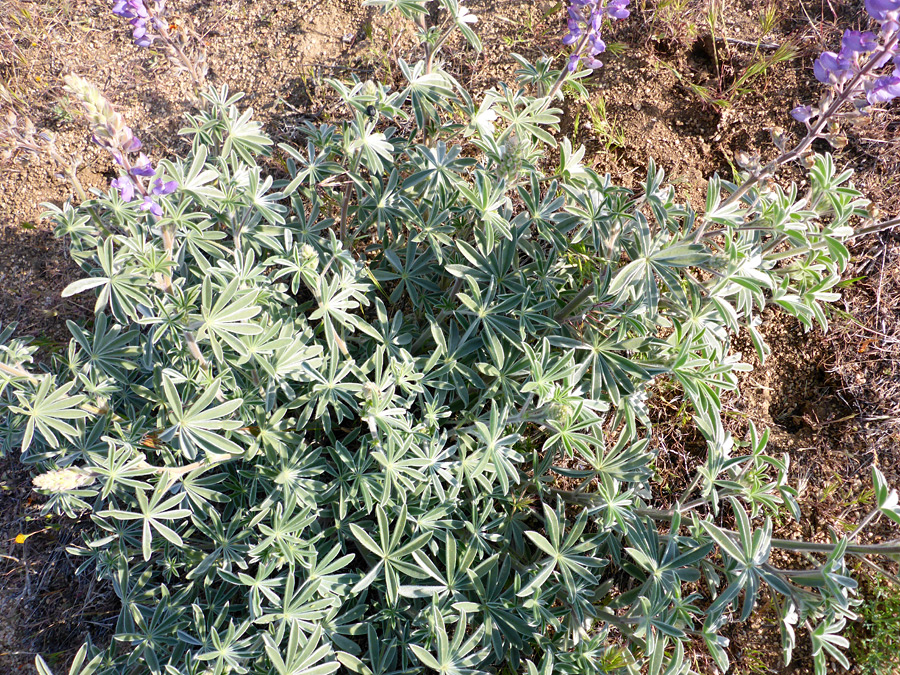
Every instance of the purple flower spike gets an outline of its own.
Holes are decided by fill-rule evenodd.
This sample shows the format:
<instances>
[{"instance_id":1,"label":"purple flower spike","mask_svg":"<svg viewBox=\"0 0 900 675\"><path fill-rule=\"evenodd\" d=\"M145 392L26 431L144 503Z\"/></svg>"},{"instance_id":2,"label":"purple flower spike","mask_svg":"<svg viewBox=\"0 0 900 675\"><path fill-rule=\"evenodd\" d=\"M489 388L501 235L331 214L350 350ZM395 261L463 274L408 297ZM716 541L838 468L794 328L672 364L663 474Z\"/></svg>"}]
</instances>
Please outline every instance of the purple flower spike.
<instances>
[{"instance_id":1,"label":"purple flower spike","mask_svg":"<svg viewBox=\"0 0 900 675\"><path fill-rule=\"evenodd\" d=\"M791 112L792 117L796 120L802 123L806 123L813 115L813 111L811 106L805 105L794 108Z\"/></svg>"},{"instance_id":2,"label":"purple flower spike","mask_svg":"<svg viewBox=\"0 0 900 675\"><path fill-rule=\"evenodd\" d=\"M149 31L152 26L159 28L162 24L156 17L151 18L150 13L143 0L116 0L112 9L113 13L121 17L129 19L133 29L132 37L138 47L147 47L151 45L156 36ZM157 2L155 11L162 12L162 3Z\"/></svg>"},{"instance_id":3,"label":"purple flower spike","mask_svg":"<svg viewBox=\"0 0 900 675\"><path fill-rule=\"evenodd\" d=\"M871 32L865 32L846 30L843 35L841 48L839 56L843 58L851 58L857 55L874 51L877 46L877 39L875 34Z\"/></svg>"},{"instance_id":4,"label":"purple flower spike","mask_svg":"<svg viewBox=\"0 0 900 675\"><path fill-rule=\"evenodd\" d=\"M814 73L816 78L821 82L827 84L836 84L845 82L852 77L853 72L851 63L846 59L841 57L833 52L826 51L818 58L814 61Z\"/></svg>"},{"instance_id":5,"label":"purple flower spike","mask_svg":"<svg viewBox=\"0 0 900 675\"><path fill-rule=\"evenodd\" d=\"M574 72L583 60L587 68L592 70L601 67L602 63L594 57L606 50L606 45L600 35L604 18L621 19L631 14L627 8L631 0L569 0L567 24L569 31L562 39L563 44L568 45L576 44L581 48L570 56L567 68L569 72Z\"/></svg>"},{"instance_id":6,"label":"purple flower spike","mask_svg":"<svg viewBox=\"0 0 900 675\"><path fill-rule=\"evenodd\" d=\"M163 213L161 206L155 202L147 195L139 207L141 211L147 211L149 210L151 214L157 217L161 217Z\"/></svg>"},{"instance_id":7,"label":"purple flower spike","mask_svg":"<svg viewBox=\"0 0 900 675\"><path fill-rule=\"evenodd\" d=\"M126 176L122 176L110 182L111 187L116 188L119 192L120 197L125 201L129 202L133 200L135 195L135 187L133 182Z\"/></svg>"}]
</instances>

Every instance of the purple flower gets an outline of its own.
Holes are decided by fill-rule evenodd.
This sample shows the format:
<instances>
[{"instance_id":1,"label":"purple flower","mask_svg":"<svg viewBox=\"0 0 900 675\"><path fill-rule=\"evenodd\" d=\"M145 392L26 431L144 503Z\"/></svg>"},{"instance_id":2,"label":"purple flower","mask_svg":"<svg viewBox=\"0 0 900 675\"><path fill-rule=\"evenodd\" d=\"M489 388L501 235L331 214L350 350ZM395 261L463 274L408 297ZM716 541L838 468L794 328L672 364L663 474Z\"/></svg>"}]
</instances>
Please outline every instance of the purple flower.
<instances>
[{"instance_id":1,"label":"purple flower","mask_svg":"<svg viewBox=\"0 0 900 675\"><path fill-rule=\"evenodd\" d=\"M865 32L846 30L843 36L841 49L839 55L843 58L850 58L859 54L871 52L875 50L877 46L877 39L875 34L871 32Z\"/></svg>"},{"instance_id":2,"label":"purple flower","mask_svg":"<svg viewBox=\"0 0 900 675\"><path fill-rule=\"evenodd\" d=\"M900 0L865 0L865 6L867 11L875 20L880 22L887 21L897 22L900 17Z\"/></svg>"},{"instance_id":3,"label":"purple flower","mask_svg":"<svg viewBox=\"0 0 900 675\"><path fill-rule=\"evenodd\" d=\"M135 193L135 188L134 184L128 176L122 176L110 182L111 187L116 188L119 192L120 197L125 201L129 202L133 200Z\"/></svg>"},{"instance_id":4,"label":"purple flower","mask_svg":"<svg viewBox=\"0 0 900 675\"><path fill-rule=\"evenodd\" d=\"M606 14L613 19L622 19L626 18L630 15L630 11L626 8L629 4L631 0L610 0L605 9Z\"/></svg>"},{"instance_id":5,"label":"purple flower","mask_svg":"<svg viewBox=\"0 0 900 675\"><path fill-rule=\"evenodd\" d=\"M571 8L568 9L570 16L567 23L570 32L562 39L562 44L567 45L574 44L582 36L582 32L580 22L581 17Z\"/></svg>"},{"instance_id":6,"label":"purple flower","mask_svg":"<svg viewBox=\"0 0 900 675\"><path fill-rule=\"evenodd\" d=\"M151 190L152 194L159 196L167 195L173 193L177 188L177 181L162 182L164 181L158 177L154 182Z\"/></svg>"},{"instance_id":7,"label":"purple flower","mask_svg":"<svg viewBox=\"0 0 900 675\"><path fill-rule=\"evenodd\" d=\"M140 211L147 211L149 210L151 214L157 217L161 217L163 213L161 206L152 200L152 197L146 196L143 201L139 207Z\"/></svg>"},{"instance_id":8,"label":"purple flower","mask_svg":"<svg viewBox=\"0 0 900 675\"><path fill-rule=\"evenodd\" d=\"M113 13L121 17L130 19L139 18L149 18L149 12L144 4L143 0L116 0L112 9Z\"/></svg>"},{"instance_id":9,"label":"purple flower","mask_svg":"<svg viewBox=\"0 0 900 675\"><path fill-rule=\"evenodd\" d=\"M117 15L124 18L132 18L136 15L131 11L130 4L127 0L118 0L113 4L112 12Z\"/></svg>"},{"instance_id":10,"label":"purple flower","mask_svg":"<svg viewBox=\"0 0 900 675\"><path fill-rule=\"evenodd\" d=\"M832 84L843 83L852 77L853 71L852 65L850 61L830 51L826 51L814 61L814 73L816 78L821 82L827 84Z\"/></svg>"},{"instance_id":11,"label":"purple flower","mask_svg":"<svg viewBox=\"0 0 900 675\"><path fill-rule=\"evenodd\" d=\"M133 30L132 36L137 46L142 47L149 47L155 37L148 31L148 23L151 19L150 14L143 0L116 0L112 9L113 13L124 18L130 19ZM162 11L162 3L157 2L156 12ZM154 18L153 23L158 26L158 20Z\"/></svg>"},{"instance_id":12,"label":"purple flower","mask_svg":"<svg viewBox=\"0 0 900 675\"><path fill-rule=\"evenodd\" d=\"M155 171L150 160L144 153L141 152L137 160L130 170L130 173L135 176L153 177L155 175Z\"/></svg>"},{"instance_id":13,"label":"purple flower","mask_svg":"<svg viewBox=\"0 0 900 675\"><path fill-rule=\"evenodd\" d=\"M791 112L791 114L794 119L802 123L806 123L813 115L813 111L812 106L804 105L794 108Z\"/></svg>"},{"instance_id":14,"label":"purple flower","mask_svg":"<svg viewBox=\"0 0 900 675\"><path fill-rule=\"evenodd\" d=\"M149 47L152 43L154 37L147 32L146 24L146 20L135 19L131 22L134 27L133 34L132 36L137 46L142 47Z\"/></svg>"},{"instance_id":15,"label":"purple flower","mask_svg":"<svg viewBox=\"0 0 900 675\"><path fill-rule=\"evenodd\" d=\"M900 96L900 69L896 69L892 75L877 78L872 84L866 95L867 101L872 104L884 103Z\"/></svg>"}]
</instances>

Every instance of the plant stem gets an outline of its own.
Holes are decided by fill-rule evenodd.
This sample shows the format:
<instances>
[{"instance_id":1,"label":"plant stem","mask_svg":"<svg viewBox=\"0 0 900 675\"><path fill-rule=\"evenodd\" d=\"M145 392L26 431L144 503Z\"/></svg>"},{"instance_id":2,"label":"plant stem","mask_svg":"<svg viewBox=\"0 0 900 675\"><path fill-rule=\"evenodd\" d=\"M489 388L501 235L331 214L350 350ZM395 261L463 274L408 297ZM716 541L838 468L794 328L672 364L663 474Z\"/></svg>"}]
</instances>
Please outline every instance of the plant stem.
<instances>
[{"instance_id":1,"label":"plant stem","mask_svg":"<svg viewBox=\"0 0 900 675\"><path fill-rule=\"evenodd\" d=\"M419 351L431 335L430 331L423 331L410 349L410 353L415 354ZM457 277L448 293L451 301L455 298L461 288L462 278ZM436 317L436 323L440 324L449 314L448 310L444 310Z\"/></svg>"},{"instance_id":2,"label":"plant stem","mask_svg":"<svg viewBox=\"0 0 900 675\"><path fill-rule=\"evenodd\" d=\"M568 64L563 66L563 67L556 81L545 99L545 106L550 103L559 91L571 72L568 69ZM591 32L587 31L572 53L580 56L580 55L587 44Z\"/></svg>"},{"instance_id":3,"label":"plant stem","mask_svg":"<svg viewBox=\"0 0 900 675\"><path fill-rule=\"evenodd\" d=\"M858 535L873 521L881 515L881 511L877 506L868 513L853 531L848 538L851 541L855 540Z\"/></svg>"},{"instance_id":4,"label":"plant stem","mask_svg":"<svg viewBox=\"0 0 900 675\"><path fill-rule=\"evenodd\" d=\"M340 239L346 250L351 249L347 240L348 236L348 215L349 203L352 191L353 181L351 180L345 184L341 206L340 219ZM360 161L362 151L360 148L354 156L348 173L351 174L357 170Z\"/></svg>"},{"instance_id":5,"label":"plant stem","mask_svg":"<svg viewBox=\"0 0 900 675\"><path fill-rule=\"evenodd\" d=\"M594 283L592 282L577 292L575 297L556 314L555 318L557 322L561 322L580 306L594 291Z\"/></svg>"}]
</instances>

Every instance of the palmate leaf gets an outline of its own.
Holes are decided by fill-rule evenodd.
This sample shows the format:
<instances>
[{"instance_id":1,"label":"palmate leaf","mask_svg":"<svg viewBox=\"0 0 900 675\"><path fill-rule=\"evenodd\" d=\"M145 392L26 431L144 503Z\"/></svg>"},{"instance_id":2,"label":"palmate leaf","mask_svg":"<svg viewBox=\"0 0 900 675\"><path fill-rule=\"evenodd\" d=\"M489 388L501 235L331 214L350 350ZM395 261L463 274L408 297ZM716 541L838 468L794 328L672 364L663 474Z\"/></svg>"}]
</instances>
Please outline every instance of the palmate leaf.
<instances>
[{"instance_id":1,"label":"palmate leaf","mask_svg":"<svg viewBox=\"0 0 900 675\"><path fill-rule=\"evenodd\" d=\"M268 223L282 225L286 222L281 213L286 209L277 201L285 195L280 193L268 193L274 181L271 176L267 176L261 180L261 170L256 166L250 173L245 197L248 208L262 216Z\"/></svg>"},{"instance_id":2,"label":"palmate leaf","mask_svg":"<svg viewBox=\"0 0 900 675\"><path fill-rule=\"evenodd\" d=\"M847 650L850 645L849 641L839 634L846 624L846 618L835 621L823 621L811 632L812 650L815 675L824 675L828 672L826 656L831 656L845 669L850 669L850 662L842 650Z\"/></svg>"},{"instance_id":3,"label":"palmate leaf","mask_svg":"<svg viewBox=\"0 0 900 675\"><path fill-rule=\"evenodd\" d=\"M552 147L556 147L556 141L551 133L544 129L545 126L553 127L558 124L561 110L556 108L548 108L544 100L539 98L529 101L514 94L512 90L507 90L503 101L505 105L498 106L498 114L507 121L509 125L500 140L504 140L512 135L519 139L535 139Z\"/></svg>"},{"instance_id":4,"label":"palmate leaf","mask_svg":"<svg viewBox=\"0 0 900 675\"><path fill-rule=\"evenodd\" d=\"M137 520L142 522L142 551L144 560L149 561L152 554L152 543L154 531L175 546L181 547L184 543L178 532L164 522L182 519L190 517L192 512L188 509L178 508L185 498L180 493L165 499L165 495L168 490L168 481L160 480L157 484L150 498L142 488L134 491L139 511L135 512L118 509L108 509L97 512L97 516L127 521Z\"/></svg>"},{"instance_id":5,"label":"palmate leaf","mask_svg":"<svg viewBox=\"0 0 900 675\"><path fill-rule=\"evenodd\" d=\"M339 327L356 330L367 323L354 312L360 307L368 305L370 301L365 293L371 285L354 280L348 271L328 277L324 274L320 275L317 286L312 289L319 307L308 316L310 321L321 321L327 343L331 349L339 349L342 353L347 354L347 348Z\"/></svg>"},{"instance_id":6,"label":"palmate leaf","mask_svg":"<svg viewBox=\"0 0 900 675\"><path fill-rule=\"evenodd\" d=\"M490 651L479 646L485 625L480 625L467 637L467 620L465 612L461 614L452 639L448 635L442 614L435 609L433 613L434 641L431 652L418 644L410 644L410 648L422 665L429 669L448 675L487 675L487 671L478 668L488 655Z\"/></svg>"},{"instance_id":7,"label":"palmate leaf","mask_svg":"<svg viewBox=\"0 0 900 675\"><path fill-rule=\"evenodd\" d=\"M418 128L423 129L427 120L436 118L437 108L447 106L455 97L450 78L444 73L440 71L426 73L424 61L420 61L411 67L401 58L397 60L400 70L407 82L407 86L395 95L392 102L395 106L400 107L409 99Z\"/></svg>"},{"instance_id":8,"label":"palmate leaf","mask_svg":"<svg viewBox=\"0 0 900 675\"><path fill-rule=\"evenodd\" d=\"M289 573L286 578L285 584L279 595L278 605L268 609L256 620L256 624L275 624L278 632L283 634L286 628L290 627L291 631L305 623L311 622L315 625L317 620L325 617L334 603L332 597L320 598L317 592L321 582L317 580L310 581L298 585L294 575Z\"/></svg>"},{"instance_id":9,"label":"palmate leaf","mask_svg":"<svg viewBox=\"0 0 900 675\"><path fill-rule=\"evenodd\" d=\"M15 392L20 405L9 407L11 412L25 416L27 420L21 442L21 452L29 450L36 431L42 441L52 448L60 447L59 436L70 439L78 434L78 430L68 421L86 418L90 413L78 407L86 400L83 395L68 396L68 392L74 387L76 381L71 381L57 388L53 377L48 375L42 378L35 391L30 394L20 391Z\"/></svg>"},{"instance_id":10,"label":"palmate leaf","mask_svg":"<svg viewBox=\"0 0 900 675\"><path fill-rule=\"evenodd\" d=\"M127 381L126 371L132 371L137 367L134 360L141 350L134 344L137 335L134 331L123 332L121 326L108 327L108 316L104 313L100 313L96 316L93 335L89 335L72 321L67 321L67 326L73 337L81 348L81 353L87 357L87 368L96 370L121 382Z\"/></svg>"},{"instance_id":11,"label":"palmate leaf","mask_svg":"<svg viewBox=\"0 0 900 675\"><path fill-rule=\"evenodd\" d=\"M301 151L289 145L281 143L277 146L288 154L287 167L292 178L291 182L281 181L275 181L274 185L286 196L292 196L304 182L311 187L324 183L329 177L339 174L342 170L341 166L335 162L328 160L327 155L317 153L313 141L308 141L307 146L307 154L303 155ZM298 168L295 160L300 163L302 168ZM303 211L294 207L295 211Z\"/></svg>"},{"instance_id":12,"label":"palmate leaf","mask_svg":"<svg viewBox=\"0 0 900 675\"><path fill-rule=\"evenodd\" d=\"M429 251L419 254L416 242L410 239L407 243L402 260L393 249L386 249L384 255L390 269L375 270L374 275L379 282L392 281L398 282L389 297L390 303L395 303L406 294L414 305L418 306L421 302L421 293L440 293L440 288L431 278L434 258Z\"/></svg>"},{"instance_id":13,"label":"palmate leaf","mask_svg":"<svg viewBox=\"0 0 900 675\"><path fill-rule=\"evenodd\" d=\"M262 125L257 121L252 119L253 109L249 108L240 114L235 106L231 106L224 120L227 133L221 149L221 156L227 158L232 151L239 155L241 159L249 165L255 165L254 155L265 154L267 147L273 144L272 140L261 131Z\"/></svg>"},{"instance_id":14,"label":"palmate leaf","mask_svg":"<svg viewBox=\"0 0 900 675\"><path fill-rule=\"evenodd\" d=\"M114 250L114 237L109 236L96 248L96 257L100 265L99 271L103 274L72 282L61 293L61 297L68 297L95 288L100 288L94 310L96 314L109 305L115 319L124 325L139 318L138 303L148 307L151 303L145 289L148 284L147 279L141 276L135 268L122 264L122 255L117 256Z\"/></svg>"},{"instance_id":15,"label":"palmate leaf","mask_svg":"<svg viewBox=\"0 0 900 675\"><path fill-rule=\"evenodd\" d=\"M213 282L211 276L206 276L203 281L201 314L192 316L197 325L196 340L208 340L218 361L222 361L224 357L221 341L226 344L239 354L243 351L239 336L258 334L264 329L258 324L249 321L260 313L261 308L257 303L258 293L254 291L239 292L240 279L236 277L214 297L213 290Z\"/></svg>"},{"instance_id":16,"label":"palmate leaf","mask_svg":"<svg viewBox=\"0 0 900 675\"><path fill-rule=\"evenodd\" d=\"M349 145L350 155L359 155L363 163L372 173L377 175L385 172L385 162L390 163L392 159L393 147L384 132L374 131L374 125L358 112L348 135L353 139Z\"/></svg>"},{"instance_id":17,"label":"palmate leaf","mask_svg":"<svg viewBox=\"0 0 900 675\"><path fill-rule=\"evenodd\" d=\"M592 538L583 539L582 536L588 524L587 511L582 511L567 535L564 530L566 522L559 518L556 512L545 503L543 511L546 536L536 531L526 531L525 534L547 558L540 560L536 575L516 594L520 597L526 597L534 593L540 593L541 586L552 576L559 579L571 599L579 593L575 581L579 579L589 584L598 584L597 579L591 570L600 570L607 565L608 560L592 557L598 545Z\"/></svg>"},{"instance_id":18,"label":"palmate leaf","mask_svg":"<svg viewBox=\"0 0 900 675\"><path fill-rule=\"evenodd\" d=\"M682 280L676 270L691 267L705 267L710 256L702 245L680 241L669 242L668 235L661 233L651 238L647 221L638 212L633 240L624 240L624 247L632 261L618 271L609 286L608 293L614 297L628 290L647 304L652 316L657 310L660 297L660 291L657 276L664 282L667 290L678 302L684 304L686 300L682 288Z\"/></svg>"},{"instance_id":19,"label":"palmate leaf","mask_svg":"<svg viewBox=\"0 0 900 675\"><path fill-rule=\"evenodd\" d=\"M281 646L282 638L277 641L273 636L267 633L263 634L263 639L265 651L275 670L278 675L328 675L340 668L340 663L333 659L334 653L328 644L321 644L322 629L318 626L309 637L304 636L297 626L293 625L288 636L286 649L282 650Z\"/></svg>"},{"instance_id":20,"label":"palmate leaf","mask_svg":"<svg viewBox=\"0 0 900 675\"><path fill-rule=\"evenodd\" d=\"M187 459L194 460L200 450L204 450L207 460L214 462L228 457L242 454L244 450L241 446L218 432L235 430L245 426L241 420L228 419L244 402L239 398L210 407L220 392L220 385L218 381L207 387L186 411L181 398L175 385L166 373L162 375L162 382L169 420L173 424L160 434L160 440L168 442L177 438L180 449Z\"/></svg>"},{"instance_id":21,"label":"palmate leaf","mask_svg":"<svg viewBox=\"0 0 900 675\"><path fill-rule=\"evenodd\" d=\"M179 159L172 161L164 159L160 161L160 166L179 184L179 188L202 204L207 204L208 200L220 198L224 196L221 190L212 185L219 177L218 172L211 168L206 168L205 164L208 156L207 146L200 144L196 148L189 168L185 169L184 162Z\"/></svg>"},{"instance_id":22,"label":"palmate leaf","mask_svg":"<svg viewBox=\"0 0 900 675\"><path fill-rule=\"evenodd\" d=\"M351 523L349 527L354 537L364 550L375 556L377 561L367 574L353 587L352 592L356 593L368 587L379 577L383 577L386 590L386 596L389 603L396 605L400 592L400 573L418 579L427 578L428 575L406 559L426 544L432 537L432 532L425 532L414 537L401 545L407 518L407 508L405 503L397 514L394 527L390 526L386 513L380 504L376 506L377 531L380 543L376 542L364 529L355 523Z\"/></svg>"}]
</instances>

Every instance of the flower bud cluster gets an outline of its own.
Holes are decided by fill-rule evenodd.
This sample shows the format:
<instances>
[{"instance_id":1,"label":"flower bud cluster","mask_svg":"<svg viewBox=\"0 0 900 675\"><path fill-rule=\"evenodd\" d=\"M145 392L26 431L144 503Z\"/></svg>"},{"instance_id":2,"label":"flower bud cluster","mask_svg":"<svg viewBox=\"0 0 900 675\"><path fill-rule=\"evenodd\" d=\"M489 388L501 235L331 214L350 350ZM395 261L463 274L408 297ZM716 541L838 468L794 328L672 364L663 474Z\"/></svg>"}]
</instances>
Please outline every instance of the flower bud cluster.
<instances>
[{"instance_id":1,"label":"flower bud cluster","mask_svg":"<svg viewBox=\"0 0 900 675\"><path fill-rule=\"evenodd\" d=\"M97 477L90 471L74 467L57 470L52 470L34 477L33 482L35 489L48 491L54 493L60 493L91 485Z\"/></svg>"},{"instance_id":2,"label":"flower bud cluster","mask_svg":"<svg viewBox=\"0 0 900 675\"><path fill-rule=\"evenodd\" d=\"M819 81L829 86L833 91L848 97L859 111L868 106L887 102L900 96L900 51L897 46L900 35L900 0L866 0L865 5L869 14L880 26L879 32L845 30L839 52L825 51L814 61L814 74ZM790 112L794 118L808 125L834 102L833 93L825 96L819 106L799 106ZM894 66L890 74L879 73L888 63Z\"/></svg>"},{"instance_id":3,"label":"flower bud cluster","mask_svg":"<svg viewBox=\"0 0 900 675\"><path fill-rule=\"evenodd\" d=\"M35 139L36 130L30 119L26 117L21 119L13 112L9 111L0 124L0 162L11 160L19 151L28 151L39 154L42 145Z\"/></svg>"},{"instance_id":4,"label":"flower bud cluster","mask_svg":"<svg viewBox=\"0 0 900 675\"><path fill-rule=\"evenodd\" d=\"M496 175L498 179L507 180L511 180L519 174L523 164L524 158L524 147L514 132L510 132L500 150L500 155L496 164Z\"/></svg>"},{"instance_id":5,"label":"flower bud cluster","mask_svg":"<svg viewBox=\"0 0 900 675\"><path fill-rule=\"evenodd\" d=\"M96 86L76 74L69 74L64 77L66 91L74 95L81 104L91 126L93 141L110 152L119 164L124 166L126 155L139 151L142 146L141 141L136 138L120 113L116 111Z\"/></svg>"},{"instance_id":6,"label":"flower bud cluster","mask_svg":"<svg viewBox=\"0 0 900 675\"><path fill-rule=\"evenodd\" d=\"M48 130L38 131L28 117L20 117L10 110L4 119L0 119L0 163L10 160L22 153L29 153L51 159L58 171L57 177L71 182L81 200L86 200L87 196L77 176L77 170L80 164L79 160L60 151L56 144L56 136Z\"/></svg>"},{"instance_id":7,"label":"flower bud cluster","mask_svg":"<svg viewBox=\"0 0 900 675\"><path fill-rule=\"evenodd\" d=\"M602 62L595 58L606 50L606 45L600 34L604 18L615 20L626 18L631 13L627 8L631 0L572 0L568 10L568 32L561 42L566 45L576 45L576 51L569 57L568 72L574 72L583 59L588 70L602 67Z\"/></svg>"},{"instance_id":8,"label":"flower bud cluster","mask_svg":"<svg viewBox=\"0 0 900 675\"><path fill-rule=\"evenodd\" d=\"M111 182L111 186L117 189L122 199L127 202L132 201L139 192L144 198L140 208L158 217L162 216L162 209L155 198L172 193L177 187L176 181L164 181L159 177L149 158L142 151L133 162L128 156L141 150L142 144L125 123L124 118L112 106L95 85L75 74L65 75L65 89L80 101L92 128L92 140L111 154L117 164L124 169L124 173ZM154 179L149 190L144 187L143 178Z\"/></svg>"}]
</instances>

